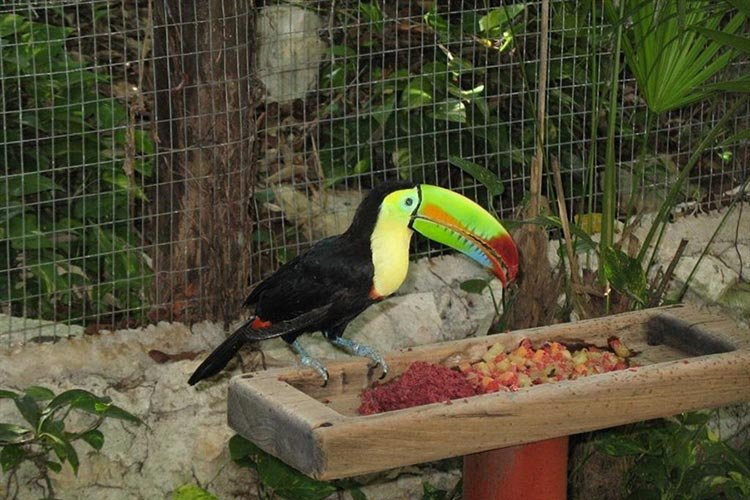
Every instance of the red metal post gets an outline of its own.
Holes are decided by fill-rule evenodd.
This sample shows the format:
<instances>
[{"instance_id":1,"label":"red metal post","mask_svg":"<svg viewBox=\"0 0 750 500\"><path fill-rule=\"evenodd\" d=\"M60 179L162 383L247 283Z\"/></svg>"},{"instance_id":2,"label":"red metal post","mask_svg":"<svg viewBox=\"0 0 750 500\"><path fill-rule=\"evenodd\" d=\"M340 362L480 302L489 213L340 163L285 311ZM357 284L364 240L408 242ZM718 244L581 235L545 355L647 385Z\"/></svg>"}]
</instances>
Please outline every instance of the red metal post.
<instances>
[{"instance_id":1,"label":"red metal post","mask_svg":"<svg viewBox=\"0 0 750 500\"><path fill-rule=\"evenodd\" d=\"M566 499L567 481L568 436L464 456L463 500L498 500L502 499L545 500L562 500Z\"/></svg>"}]
</instances>

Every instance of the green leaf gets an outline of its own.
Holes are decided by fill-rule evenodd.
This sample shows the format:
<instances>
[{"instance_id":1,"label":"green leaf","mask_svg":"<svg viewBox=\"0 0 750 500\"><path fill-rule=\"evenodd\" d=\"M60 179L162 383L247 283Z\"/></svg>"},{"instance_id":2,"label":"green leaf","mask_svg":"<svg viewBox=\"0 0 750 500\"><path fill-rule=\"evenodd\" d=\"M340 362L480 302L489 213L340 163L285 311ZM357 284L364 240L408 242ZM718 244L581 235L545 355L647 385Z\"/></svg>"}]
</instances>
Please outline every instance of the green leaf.
<instances>
[{"instance_id":1,"label":"green leaf","mask_svg":"<svg viewBox=\"0 0 750 500\"><path fill-rule=\"evenodd\" d=\"M0 390L0 399L14 399L19 395L15 392L10 390Z\"/></svg>"},{"instance_id":2,"label":"green leaf","mask_svg":"<svg viewBox=\"0 0 750 500\"><path fill-rule=\"evenodd\" d=\"M750 92L750 78L739 78L739 79L724 81L706 85L705 89L741 93L745 93Z\"/></svg>"},{"instance_id":3,"label":"green leaf","mask_svg":"<svg viewBox=\"0 0 750 500\"><path fill-rule=\"evenodd\" d=\"M79 437L96 450L100 450L103 446L104 442L104 436L102 432L97 429L93 429L86 432Z\"/></svg>"},{"instance_id":4,"label":"green leaf","mask_svg":"<svg viewBox=\"0 0 750 500\"><path fill-rule=\"evenodd\" d=\"M708 412L689 412L676 416L677 421L686 426L699 426L707 424L711 419L711 414Z\"/></svg>"},{"instance_id":5,"label":"green leaf","mask_svg":"<svg viewBox=\"0 0 750 500\"><path fill-rule=\"evenodd\" d=\"M28 31L30 23L27 19L21 16L13 14L6 14L1 16L0 17L0 37L7 37L15 34L20 35Z\"/></svg>"},{"instance_id":6,"label":"green leaf","mask_svg":"<svg viewBox=\"0 0 750 500\"><path fill-rule=\"evenodd\" d=\"M204 489L192 484L186 484L173 491L172 496L172 500L218 500L218 498Z\"/></svg>"},{"instance_id":7,"label":"green leaf","mask_svg":"<svg viewBox=\"0 0 750 500\"><path fill-rule=\"evenodd\" d=\"M141 419L133 414L116 405L110 404L104 412L103 415L108 418L112 418L127 421L139 425L143 423Z\"/></svg>"},{"instance_id":8,"label":"green leaf","mask_svg":"<svg viewBox=\"0 0 750 500\"><path fill-rule=\"evenodd\" d=\"M442 120L459 123L466 123L467 119L465 104L460 99L449 98L447 100L437 103L429 114L436 120Z\"/></svg>"},{"instance_id":9,"label":"green leaf","mask_svg":"<svg viewBox=\"0 0 750 500\"><path fill-rule=\"evenodd\" d=\"M425 481L421 484L423 484L423 489L422 500L448 500L448 491L440 489L433 485Z\"/></svg>"},{"instance_id":10,"label":"green leaf","mask_svg":"<svg viewBox=\"0 0 750 500\"><path fill-rule=\"evenodd\" d=\"M19 444L11 444L0 447L0 467L5 474L18 467L26 457L27 452L23 445Z\"/></svg>"},{"instance_id":11,"label":"green leaf","mask_svg":"<svg viewBox=\"0 0 750 500\"><path fill-rule=\"evenodd\" d=\"M256 468L260 480L277 495L282 498L293 500L321 500L336 492L337 488L333 484L314 480L297 471L263 451L255 445L239 435L234 435L229 442L229 450L231 459L240 465Z\"/></svg>"},{"instance_id":12,"label":"green leaf","mask_svg":"<svg viewBox=\"0 0 750 500\"><path fill-rule=\"evenodd\" d=\"M53 398L41 412L41 423L43 424L58 410L69 405L89 413L99 414L94 406L98 403L107 403L109 399L100 398L88 391L81 389L73 389L64 392Z\"/></svg>"},{"instance_id":13,"label":"green leaf","mask_svg":"<svg viewBox=\"0 0 750 500\"><path fill-rule=\"evenodd\" d=\"M22 197L27 195L36 194L47 191L62 190L62 187L53 181L52 179L37 172L32 172L19 175L13 174L0 179L0 196L8 196L12 199Z\"/></svg>"},{"instance_id":14,"label":"green leaf","mask_svg":"<svg viewBox=\"0 0 750 500\"><path fill-rule=\"evenodd\" d=\"M750 18L750 0L727 0L732 6L741 12L747 17Z\"/></svg>"},{"instance_id":15,"label":"green leaf","mask_svg":"<svg viewBox=\"0 0 750 500\"><path fill-rule=\"evenodd\" d=\"M496 37L502 34L502 31L506 29L512 20L525 10L526 4L514 4L506 7L494 9L479 19L479 26L481 31L488 37Z\"/></svg>"},{"instance_id":16,"label":"green leaf","mask_svg":"<svg viewBox=\"0 0 750 500\"><path fill-rule=\"evenodd\" d=\"M481 294L486 288L489 283L489 280L478 278L476 279L471 279L464 281L460 284L460 288L468 293L477 294Z\"/></svg>"},{"instance_id":17,"label":"green leaf","mask_svg":"<svg viewBox=\"0 0 750 500\"><path fill-rule=\"evenodd\" d=\"M229 441L228 445L231 459L242 466L255 468L256 464L255 457L262 452L257 446L239 435L234 435Z\"/></svg>"},{"instance_id":18,"label":"green leaf","mask_svg":"<svg viewBox=\"0 0 750 500\"><path fill-rule=\"evenodd\" d=\"M400 101L400 106L409 110L424 106L432 102L433 99L431 85L424 79L416 79L408 84L406 88L403 90Z\"/></svg>"},{"instance_id":19,"label":"green leaf","mask_svg":"<svg viewBox=\"0 0 750 500\"><path fill-rule=\"evenodd\" d=\"M12 248L23 251L27 250L36 249L54 248L54 244L49 238L46 233L39 228L37 216L30 214L26 214L11 218L8 222L8 231L7 236L10 242ZM35 269L31 268L28 270L34 273ZM45 276L40 279L46 279L49 276ZM43 270L35 270L39 273ZM41 277L34 274L37 278Z\"/></svg>"},{"instance_id":20,"label":"green leaf","mask_svg":"<svg viewBox=\"0 0 750 500\"><path fill-rule=\"evenodd\" d=\"M61 445L64 452L65 458L71 466L73 473L77 475L79 468L80 463L77 451L75 449L69 441L65 440Z\"/></svg>"},{"instance_id":21,"label":"green leaf","mask_svg":"<svg viewBox=\"0 0 750 500\"><path fill-rule=\"evenodd\" d=\"M646 451L640 443L634 439L626 435L615 434L611 434L596 442L596 447L601 451L611 456L619 457L639 455Z\"/></svg>"},{"instance_id":22,"label":"green leaf","mask_svg":"<svg viewBox=\"0 0 750 500\"><path fill-rule=\"evenodd\" d=\"M736 56L735 52L725 49L723 44L708 38L692 28L698 26L703 30L717 30L721 25L723 34L732 35L743 25L744 16L738 14L723 22L722 16L705 7L704 2L696 0L686 0L679 2L651 2L639 0L627 0L626 19L611 19L618 24L632 24L631 28L623 33L622 43L626 61L638 83L639 90L643 95L650 110L656 113L661 113L682 107L707 97L707 90L703 86L729 65ZM613 16L613 9L608 10Z\"/></svg>"},{"instance_id":23,"label":"green leaf","mask_svg":"<svg viewBox=\"0 0 750 500\"><path fill-rule=\"evenodd\" d=\"M278 496L290 500L323 500L337 491L336 487L330 483L314 480L295 470L274 457L263 452L258 458L257 469L260 480Z\"/></svg>"},{"instance_id":24,"label":"green leaf","mask_svg":"<svg viewBox=\"0 0 750 500\"><path fill-rule=\"evenodd\" d=\"M14 401L17 408L25 420L35 428L39 422L40 414L40 409L35 399L27 395L17 397Z\"/></svg>"},{"instance_id":25,"label":"green leaf","mask_svg":"<svg viewBox=\"0 0 750 500\"><path fill-rule=\"evenodd\" d=\"M55 395L54 392L47 388L40 386L29 386L24 391L26 395L32 398L37 401L43 401L53 399Z\"/></svg>"},{"instance_id":26,"label":"green leaf","mask_svg":"<svg viewBox=\"0 0 750 500\"><path fill-rule=\"evenodd\" d=\"M605 277L610 283L612 287L622 293L626 293L642 303L646 303L647 282L645 274L638 260L625 254L622 250L606 246L601 249L602 269Z\"/></svg>"},{"instance_id":27,"label":"green leaf","mask_svg":"<svg viewBox=\"0 0 750 500\"><path fill-rule=\"evenodd\" d=\"M700 27L693 27L694 30L708 38L726 46L731 47L739 51L750 55L750 38L736 35L722 31L707 29Z\"/></svg>"},{"instance_id":28,"label":"green leaf","mask_svg":"<svg viewBox=\"0 0 750 500\"><path fill-rule=\"evenodd\" d=\"M62 464L54 461L49 460L45 462L45 463L49 469L53 470L54 472L59 473L62 471Z\"/></svg>"},{"instance_id":29,"label":"green leaf","mask_svg":"<svg viewBox=\"0 0 750 500\"><path fill-rule=\"evenodd\" d=\"M348 491L352 499L353 500L367 500L367 496L359 488L356 487L348 489Z\"/></svg>"},{"instance_id":30,"label":"green leaf","mask_svg":"<svg viewBox=\"0 0 750 500\"><path fill-rule=\"evenodd\" d=\"M457 156L449 156L448 160L453 165L459 168L471 176L487 188L488 191L491 196L495 196L501 194L504 190L504 185L495 174L485 167Z\"/></svg>"},{"instance_id":31,"label":"green leaf","mask_svg":"<svg viewBox=\"0 0 750 500\"><path fill-rule=\"evenodd\" d=\"M0 445L9 445L21 443L26 441L33 435L33 431L27 428L15 424L5 423L0 423Z\"/></svg>"}]
</instances>

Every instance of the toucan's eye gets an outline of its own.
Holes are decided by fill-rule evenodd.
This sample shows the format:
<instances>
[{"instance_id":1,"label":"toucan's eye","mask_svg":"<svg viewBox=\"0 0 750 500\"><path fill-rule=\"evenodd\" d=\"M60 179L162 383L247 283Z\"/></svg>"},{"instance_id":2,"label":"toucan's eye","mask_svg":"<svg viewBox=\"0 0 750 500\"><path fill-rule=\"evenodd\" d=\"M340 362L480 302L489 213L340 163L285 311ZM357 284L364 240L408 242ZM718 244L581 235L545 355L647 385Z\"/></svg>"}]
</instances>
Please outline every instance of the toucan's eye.
<instances>
[{"instance_id":1,"label":"toucan's eye","mask_svg":"<svg viewBox=\"0 0 750 500\"><path fill-rule=\"evenodd\" d=\"M412 206L414 202L414 199L410 197L405 199L404 204L407 206Z\"/></svg>"}]
</instances>

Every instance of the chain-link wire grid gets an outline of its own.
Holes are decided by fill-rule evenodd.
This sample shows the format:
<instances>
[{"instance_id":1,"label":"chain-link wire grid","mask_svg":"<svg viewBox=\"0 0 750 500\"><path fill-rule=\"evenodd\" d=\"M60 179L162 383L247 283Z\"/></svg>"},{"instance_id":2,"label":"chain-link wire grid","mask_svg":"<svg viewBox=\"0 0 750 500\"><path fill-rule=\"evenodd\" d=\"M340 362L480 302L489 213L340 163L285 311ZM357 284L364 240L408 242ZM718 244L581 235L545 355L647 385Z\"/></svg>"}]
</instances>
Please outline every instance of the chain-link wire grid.
<instances>
[{"instance_id":1,"label":"chain-link wire grid","mask_svg":"<svg viewBox=\"0 0 750 500\"><path fill-rule=\"evenodd\" d=\"M34 336L59 336L161 320L234 319L248 288L319 239L344 230L364 191L381 180L398 177L438 184L458 191L495 210L501 219L515 219L525 205L537 130L536 113L540 50L540 2L405 2L197 0L89 0L5 3L0 9L3 170L1 196L0 341L23 342ZM560 159L570 214L579 215L599 211L608 109L605 103L612 59L611 28L598 2L552 1L548 42L546 154ZM635 163L642 149L646 107L627 69L619 87L617 159L620 164L621 210L654 210L690 153L735 100L730 94L661 116L647 134L648 162ZM747 143L714 146L698 164L682 194L685 210L720 207L747 176ZM721 137L748 126L750 109L743 109ZM415 252L425 256L442 250L415 238ZM731 71L741 75L748 67L740 62ZM37 318L62 322L43 327ZM555 194L545 177L545 195ZM628 186L639 186L632 197Z\"/></svg>"},{"instance_id":2,"label":"chain-link wire grid","mask_svg":"<svg viewBox=\"0 0 750 500\"><path fill-rule=\"evenodd\" d=\"M267 88L267 104L259 109L260 185L254 198L257 222L252 281L257 281L320 238L344 230L359 199L367 188L383 179L399 177L442 185L460 192L495 210L502 219L513 219L525 205L537 132L536 113L540 50L540 2L335 2L265 2L258 19L270 18L273 29L259 28L259 34L275 32L266 45L273 46L274 64L264 64L262 40L257 68ZM569 213L577 216L601 211L601 178L605 157L613 30L603 9L597 2L552 1L548 40L546 161L553 157L560 160ZM687 158L737 98L729 95L662 115L647 133L644 161L636 163L643 148L647 108L627 68L620 80L616 139L620 214L657 210ZM711 147L695 168L681 195L681 210L691 212L721 207L747 176L747 142ZM719 137L725 138L747 126L750 110L745 107ZM288 82L302 79L304 70L319 67L318 79L295 91ZM422 239L414 239L417 254L434 254L441 250ZM551 177L545 173L544 195L554 199ZM731 71L741 75L748 65L739 62ZM276 81L275 76L292 73L293 77ZM282 40L289 40L289 50L282 49Z\"/></svg>"},{"instance_id":3,"label":"chain-link wire grid","mask_svg":"<svg viewBox=\"0 0 750 500\"><path fill-rule=\"evenodd\" d=\"M158 320L210 318L221 314L218 288L234 296L245 291L247 270L225 261L243 262L233 256L249 250L243 236L247 219L246 207L251 176L249 102L249 31L253 12L248 1L110 0L52 1L4 3L0 8L0 90L3 96L0 207L0 343L14 343L135 326Z\"/></svg>"}]
</instances>

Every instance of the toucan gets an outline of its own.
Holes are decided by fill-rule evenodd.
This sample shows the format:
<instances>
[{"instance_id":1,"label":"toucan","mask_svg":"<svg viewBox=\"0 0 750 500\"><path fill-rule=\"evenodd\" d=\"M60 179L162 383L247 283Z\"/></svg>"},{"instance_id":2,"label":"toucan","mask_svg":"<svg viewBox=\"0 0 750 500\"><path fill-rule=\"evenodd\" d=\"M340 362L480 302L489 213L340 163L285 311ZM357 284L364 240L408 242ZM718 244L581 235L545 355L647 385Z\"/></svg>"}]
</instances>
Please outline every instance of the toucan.
<instances>
[{"instance_id":1,"label":"toucan","mask_svg":"<svg viewBox=\"0 0 750 500\"><path fill-rule=\"evenodd\" d=\"M320 331L331 343L353 355L369 357L387 373L387 366L383 357L372 348L341 336L348 324L368 307L396 292L406 278L409 262L410 241L414 230L430 239L458 250L494 272L504 287L515 278L518 270L518 251L510 235L495 217L471 200L451 190L428 184L417 184L401 181L388 181L375 186L361 202L348 229L342 234L324 239L285 264L255 287L247 297L243 306L254 307L254 314L211 353L194 372L188 382L192 385L221 371L245 343L278 337L282 337L298 355L302 365L313 368L321 375L325 386L329 374L321 362L309 356L298 340L300 335Z\"/></svg>"}]
</instances>

